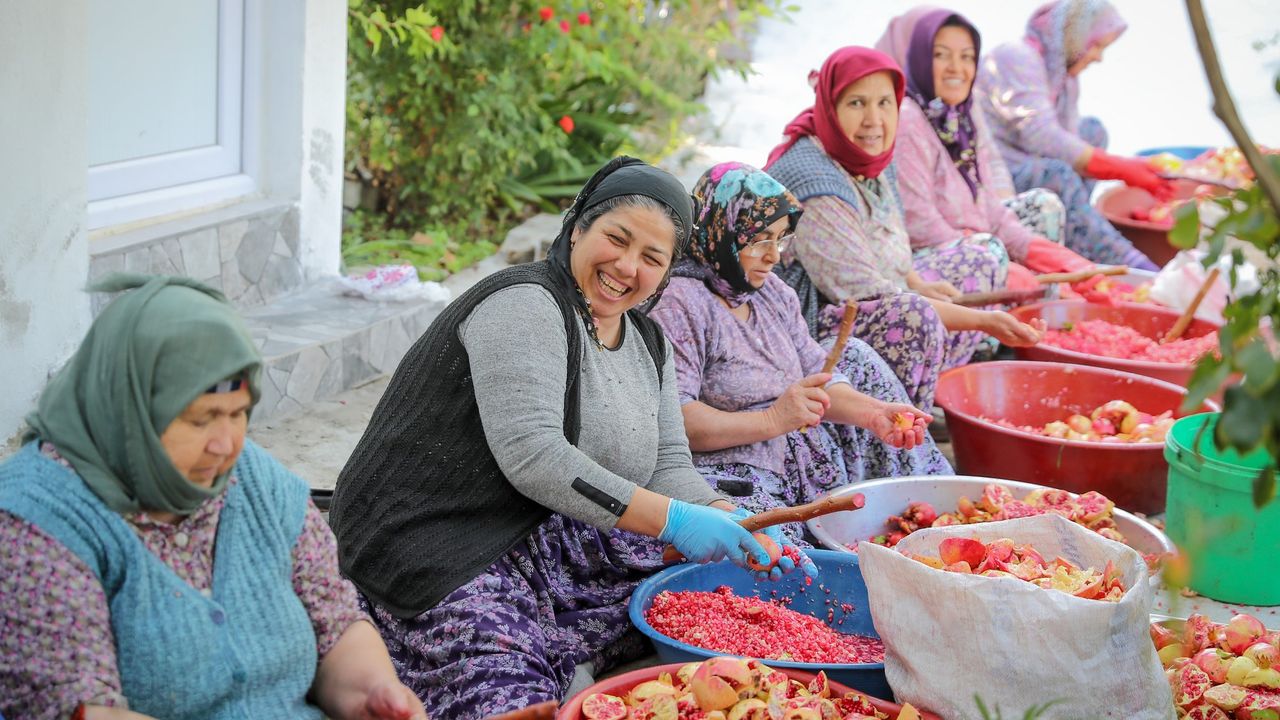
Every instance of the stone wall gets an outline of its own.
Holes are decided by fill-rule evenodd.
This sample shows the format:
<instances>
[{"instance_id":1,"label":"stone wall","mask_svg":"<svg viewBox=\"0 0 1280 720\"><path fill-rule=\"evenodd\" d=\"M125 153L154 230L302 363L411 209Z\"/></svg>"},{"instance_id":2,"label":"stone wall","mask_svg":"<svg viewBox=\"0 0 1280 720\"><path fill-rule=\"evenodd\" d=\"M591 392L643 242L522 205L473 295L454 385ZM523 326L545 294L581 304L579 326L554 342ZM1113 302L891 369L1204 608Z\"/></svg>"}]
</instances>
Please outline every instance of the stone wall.
<instances>
[{"instance_id":1,"label":"stone wall","mask_svg":"<svg viewBox=\"0 0 1280 720\"><path fill-rule=\"evenodd\" d=\"M90 264L90 278L95 279L117 271L184 275L200 280L221 291L241 309L258 307L299 288L304 280L298 254L299 238L298 208L288 205L267 207L247 215L228 220L207 219L208 225L184 228L171 233L158 232L151 239L93 254ZM103 307L109 298L102 295L94 295L94 313Z\"/></svg>"}]
</instances>

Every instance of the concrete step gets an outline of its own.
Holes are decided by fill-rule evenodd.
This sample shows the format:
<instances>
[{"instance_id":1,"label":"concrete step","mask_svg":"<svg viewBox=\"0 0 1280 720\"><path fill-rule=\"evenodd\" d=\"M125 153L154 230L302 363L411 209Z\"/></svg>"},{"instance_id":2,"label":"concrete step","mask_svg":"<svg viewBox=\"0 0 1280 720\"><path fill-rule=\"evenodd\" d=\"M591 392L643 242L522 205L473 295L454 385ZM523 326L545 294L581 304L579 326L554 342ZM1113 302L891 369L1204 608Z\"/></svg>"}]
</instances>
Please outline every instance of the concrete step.
<instances>
[{"instance_id":1,"label":"concrete step","mask_svg":"<svg viewBox=\"0 0 1280 720\"><path fill-rule=\"evenodd\" d=\"M262 399L253 412L253 425L286 415L392 372L406 352L447 304L441 301L375 302L343 294L344 289L336 279L325 279L263 305L242 311L246 322L264 357Z\"/></svg>"}]
</instances>

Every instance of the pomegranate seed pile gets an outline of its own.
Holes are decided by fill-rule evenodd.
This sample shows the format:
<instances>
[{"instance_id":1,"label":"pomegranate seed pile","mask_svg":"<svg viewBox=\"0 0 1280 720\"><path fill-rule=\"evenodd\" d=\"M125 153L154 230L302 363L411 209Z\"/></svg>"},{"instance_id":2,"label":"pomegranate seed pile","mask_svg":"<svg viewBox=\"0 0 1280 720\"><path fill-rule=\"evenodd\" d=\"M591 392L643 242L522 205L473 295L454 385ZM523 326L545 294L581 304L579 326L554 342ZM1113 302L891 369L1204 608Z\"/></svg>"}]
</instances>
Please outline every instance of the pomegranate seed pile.
<instances>
[{"instance_id":1,"label":"pomegranate seed pile","mask_svg":"<svg viewBox=\"0 0 1280 720\"><path fill-rule=\"evenodd\" d=\"M720 586L713 592L685 591L665 591L657 595L644 617L655 630L678 641L717 652L755 658L827 664L868 663L883 662L884 644L876 638L838 633L819 619L755 597L736 596L728 586Z\"/></svg>"},{"instance_id":2,"label":"pomegranate seed pile","mask_svg":"<svg viewBox=\"0 0 1280 720\"><path fill-rule=\"evenodd\" d=\"M1216 331L1200 337L1180 339L1163 345L1130 327L1101 320L1084 320L1058 330L1046 331L1041 343L1083 353L1114 358L1176 364L1188 364L1196 362L1201 356L1216 349L1218 345L1218 335Z\"/></svg>"}]
</instances>

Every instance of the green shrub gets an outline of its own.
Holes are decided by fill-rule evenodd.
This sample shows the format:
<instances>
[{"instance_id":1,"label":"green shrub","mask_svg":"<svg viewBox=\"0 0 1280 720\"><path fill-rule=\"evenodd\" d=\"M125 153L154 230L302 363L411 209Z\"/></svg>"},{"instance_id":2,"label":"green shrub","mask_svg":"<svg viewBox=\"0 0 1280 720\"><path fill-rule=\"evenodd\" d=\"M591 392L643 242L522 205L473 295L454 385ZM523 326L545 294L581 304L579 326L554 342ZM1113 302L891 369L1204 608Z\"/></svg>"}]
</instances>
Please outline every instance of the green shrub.
<instances>
[{"instance_id":1,"label":"green shrub","mask_svg":"<svg viewBox=\"0 0 1280 720\"><path fill-rule=\"evenodd\" d=\"M745 73L743 63L727 60L720 51L734 37L721 5L736 5L735 23L747 23L777 6L772 0L636 2L626 0L561 2L450 0L350 0L347 127L347 165L377 191L376 213L386 226L411 229L446 228L465 245L475 233L493 231L493 224L570 197L599 164L621 151L655 159L678 139L681 120L701 110L696 101L707 75L726 68Z\"/></svg>"}]
</instances>

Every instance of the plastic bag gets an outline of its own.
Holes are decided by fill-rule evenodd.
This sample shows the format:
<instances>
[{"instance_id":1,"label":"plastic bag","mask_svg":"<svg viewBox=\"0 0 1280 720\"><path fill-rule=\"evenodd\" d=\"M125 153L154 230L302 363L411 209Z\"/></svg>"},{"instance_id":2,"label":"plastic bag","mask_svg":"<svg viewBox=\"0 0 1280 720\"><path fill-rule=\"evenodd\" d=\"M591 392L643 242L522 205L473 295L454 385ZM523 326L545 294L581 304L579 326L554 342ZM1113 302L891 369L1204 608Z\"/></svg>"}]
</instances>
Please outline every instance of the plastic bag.
<instances>
[{"instance_id":1,"label":"plastic bag","mask_svg":"<svg viewBox=\"0 0 1280 720\"><path fill-rule=\"evenodd\" d=\"M1172 694L1148 631L1153 594L1145 562L1135 550L1104 538L1055 514L1006 521L925 529L909 535L892 549L862 541L857 551L875 627L886 646L886 676L899 702L908 702L953 720L981 717L975 695L992 711L997 705L1005 718L1020 718L1031 707L1054 702L1043 718L1125 718L1131 720L1165 720L1174 717ZM994 578L936 570L898 551L937 558L939 541L948 537L972 537L986 543L1005 537L1031 545L1047 559L1060 556L1082 567L1104 568L1109 560L1121 571L1127 592L1119 602L1087 600L1012 578Z\"/></svg>"},{"instance_id":2,"label":"plastic bag","mask_svg":"<svg viewBox=\"0 0 1280 720\"><path fill-rule=\"evenodd\" d=\"M1188 307L1210 272L1201 264L1207 253L1196 250L1185 250L1179 252L1154 278L1149 297L1161 304L1178 311L1183 311ZM1231 257L1225 253L1217 263L1221 274L1198 307L1195 317L1213 323L1220 324L1224 323L1223 310L1231 298L1231 290L1228 279L1232 263ZM1237 295L1248 295L1258 290L1257 271L1253 265L1247 262L1237 268Z\"/></svg>"},{"instance_id":3,"label":"plastic bag","mask_svg":"<svg viewBox=\"0 0 1280 720\"><path fill-rule=\"evenodd\" d=\"M372 301L406 302L411 301L434 301L447 302L451 295L450 291L438 282L423 282L419 280L417 270L412 264L376 266L362 275L343 276L338 279L346 290L345 294L359 296Z\"/></svg>"}]
</instances>

